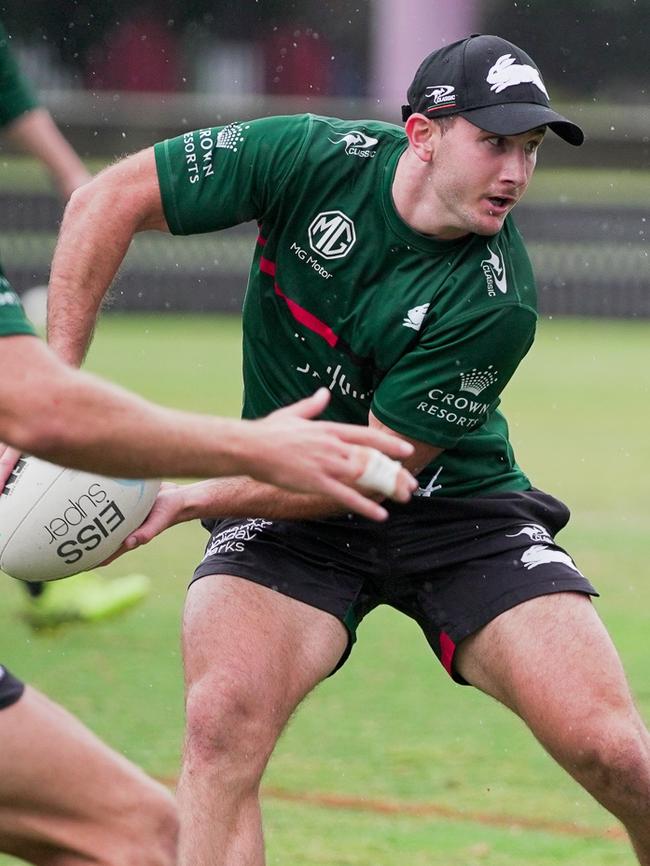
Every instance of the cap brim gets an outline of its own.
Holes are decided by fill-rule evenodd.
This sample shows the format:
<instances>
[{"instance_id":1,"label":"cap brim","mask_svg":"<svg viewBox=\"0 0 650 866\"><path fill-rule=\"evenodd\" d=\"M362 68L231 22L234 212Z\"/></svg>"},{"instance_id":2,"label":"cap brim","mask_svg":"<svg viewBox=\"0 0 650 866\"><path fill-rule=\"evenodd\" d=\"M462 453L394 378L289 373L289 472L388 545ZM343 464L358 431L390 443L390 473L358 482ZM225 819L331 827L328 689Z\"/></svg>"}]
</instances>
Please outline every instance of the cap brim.
<instances>
[{"instance_id":1,"label":"cap brim","mask_svg":"<svg viewBox=\"0 0 650 866\"><path fill-rule=\"evenodd\" d=\"M543 125L547 126L560 137L572 145L579 146L584 142L584 134L581 128L550 108L536 103L515 103L511 102L458 112L460 115L481 129L501 135L514 135L529 131Z\"/></svg>"}]
</instances>

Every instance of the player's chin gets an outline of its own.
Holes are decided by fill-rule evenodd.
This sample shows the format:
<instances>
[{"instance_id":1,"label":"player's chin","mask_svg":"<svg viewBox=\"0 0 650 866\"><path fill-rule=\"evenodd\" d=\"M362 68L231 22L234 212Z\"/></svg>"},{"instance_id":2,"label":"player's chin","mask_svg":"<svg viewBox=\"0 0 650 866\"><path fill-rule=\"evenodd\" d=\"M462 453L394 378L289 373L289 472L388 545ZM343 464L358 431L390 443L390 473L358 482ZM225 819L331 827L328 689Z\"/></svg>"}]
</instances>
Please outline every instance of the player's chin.
<instances>
[{"instance_id":1,"label":"player's chin","mask_svg":"<svg viewBox=\"0 0 650 866\"><path fill-rule=\"evenodd\" d=\"M477 221L473 230L475 234L482 236L494 236L502 229L505 221L505 214L502 216L487 215Z\"/></svg>"}]
</instances>

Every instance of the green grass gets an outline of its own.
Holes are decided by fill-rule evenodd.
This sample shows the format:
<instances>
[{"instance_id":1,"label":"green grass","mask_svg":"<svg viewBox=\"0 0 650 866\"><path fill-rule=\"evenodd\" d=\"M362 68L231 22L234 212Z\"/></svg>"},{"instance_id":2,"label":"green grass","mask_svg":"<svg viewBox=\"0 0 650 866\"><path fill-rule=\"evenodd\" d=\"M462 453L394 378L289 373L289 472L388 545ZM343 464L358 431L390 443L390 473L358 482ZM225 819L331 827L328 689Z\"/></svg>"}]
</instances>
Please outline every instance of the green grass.
<instances>
[{"instance_id":1,"label":"green grass","mask_svg":"<svg viewBox=\"0 0 650 866\"><path fill-rule=\"evenodd\" d=\"M621 840L596 837L616 823L553 764L514 717L473 690L452 685L431 654L415 625L384 608L364 621L355 652L343 670L316 690L296 716L269 766L265 802L270 863L309 866L479 866L574 864L585 866L632 866L635 860ZM646 416L650 384L646 364L650 322L542 321L538 341L502 399L518 457L535 484L567 500L575 515L561 539L603 593L597 604L619 647L643 716L650 721L650 682L647 674L649 587L647 577L649 503L646 478L650 463ZM34 636L17 617L22 595L16 583L5 577L5 607L0 635L0 660L70 708L114 746L158 776L169 778L177 774L182 726L179 621L185 586L205 539L196 525L176 528L105 571L114 575L140 569L151 575L156 589L146 603L114 621ZM105 315L101 322L87 366L166 404L236 415L240 403L238 318ZM313 794L357 798L356 805L335 809L321 801L292 804L283 795ZM431 805L452 811L450 816L380 812L387 804ZM583 838L525 825L539 818L591 829Z\"/></svg>"}]
</instances>

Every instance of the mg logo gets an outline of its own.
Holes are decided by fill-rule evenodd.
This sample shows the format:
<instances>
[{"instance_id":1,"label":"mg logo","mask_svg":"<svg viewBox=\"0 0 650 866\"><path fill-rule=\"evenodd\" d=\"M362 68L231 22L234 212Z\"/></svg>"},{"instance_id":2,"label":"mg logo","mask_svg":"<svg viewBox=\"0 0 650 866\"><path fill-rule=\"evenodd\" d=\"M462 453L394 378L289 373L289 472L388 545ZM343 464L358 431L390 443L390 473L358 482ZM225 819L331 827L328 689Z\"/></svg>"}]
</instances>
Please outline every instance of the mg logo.
<instances>
[{"instance_id":1,"label":"mg logo","mask_svg":"<svg viewBox=\"0 0 650 866\"><path fill-rule=\"evenodd\" d=\"M310 247L323 258L330 259L337 259L345 256L356 242L356 236L353 221L340 211L327 211L319 214L312 222L308 230Z\"/></svg>"}]
</instances>

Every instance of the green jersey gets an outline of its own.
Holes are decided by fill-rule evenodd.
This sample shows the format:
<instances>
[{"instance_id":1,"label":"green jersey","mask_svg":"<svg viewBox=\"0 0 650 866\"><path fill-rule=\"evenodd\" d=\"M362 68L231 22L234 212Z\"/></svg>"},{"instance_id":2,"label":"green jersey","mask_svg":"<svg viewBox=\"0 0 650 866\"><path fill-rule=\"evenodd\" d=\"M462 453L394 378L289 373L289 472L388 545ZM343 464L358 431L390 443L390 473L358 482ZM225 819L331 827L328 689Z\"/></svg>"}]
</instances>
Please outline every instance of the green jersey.
<instances>
[{"instance_id":1,"label":"green jersey","mask_svg":"<svg viewBox=\"0 0 650 866\"><path fill-rule=\"evenodd\" d=\"M19 299L0 267L0 336L8 336L16 334L35 334L34 328L26 317Z\"/></svg>"},{"instance_id":2,"label":"green jersey","mask_svg":"<svg viewBox=\"0 0 650 866\"><path fill-rule=\"evenodd\" d=\"M29 85L20 73L18 66L9 46L9 39L4 27L0 21L0 127L7 125L24 113L37 107L38 103Z\"/></svg>"},{"instance_id":3,"label":"green jersey","mask_svg":"<svg viewBox=\"0 0 650 866\"><path fill-rule=\"evenodd\" d=\"M510 218L495 237L470 236L443 242L415 232L398 215L390 193L397 164L408 143L402 128L374 121L348 121L303 115L271 118L194 131L156 145L156 161L166 219L173 234L208 232L256 219L259 229L243 311L245 417L256 418L313 392L321 384L333 395L326 414L329 419L365 424L370 410L385 425L404 435L446 449L421 475L419 495L463 496L531 487L515 461L504 416L498 411L499 396L533 341L536 321L536 295L532 269L520 235Z\"/></svg>"}]
</instances>

